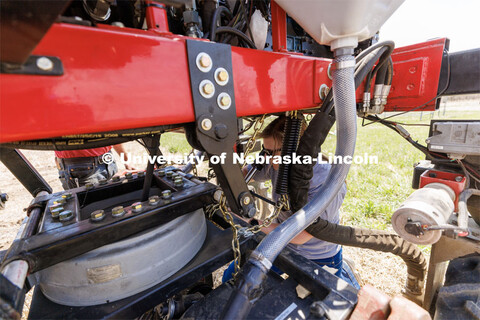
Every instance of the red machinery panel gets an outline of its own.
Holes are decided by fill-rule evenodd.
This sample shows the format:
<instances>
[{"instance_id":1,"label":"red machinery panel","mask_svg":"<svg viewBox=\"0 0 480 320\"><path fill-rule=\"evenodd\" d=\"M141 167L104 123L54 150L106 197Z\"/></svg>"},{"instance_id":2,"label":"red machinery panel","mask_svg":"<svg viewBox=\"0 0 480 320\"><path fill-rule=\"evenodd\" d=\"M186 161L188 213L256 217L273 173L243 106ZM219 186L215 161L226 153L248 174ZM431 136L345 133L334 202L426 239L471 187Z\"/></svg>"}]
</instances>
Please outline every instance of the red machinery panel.
<instances>
[{"instance_id":1,"label":"red machinery panel","mask_svg":"<svg viewBox=\"0 0 480 320\"><path fill-rule=\"evenodd\" d=\"M194 118L184 37L166 33L162 28L149 31L111 27L94 28L64 24L54 24L32 54L38 55L55 56L61 59L64 69L64 76L47 76L0 74L0 142L40 139L60 136L192 122ZM316 107L319 103L318 90L321 84L332 85L326 73L331 60L300 56L296 54L276 53L232 47L233 73L237 115L242 116ZM436 96L444 42L444 38L396 50L393 56L395 74L408 74L407 79L395 76L387 110L404 110L420 105ZM417 68L412 75L408 75L412 66ZM408 90L410 84L414 86L414 90Z\"/></svg>"}]
</instances>

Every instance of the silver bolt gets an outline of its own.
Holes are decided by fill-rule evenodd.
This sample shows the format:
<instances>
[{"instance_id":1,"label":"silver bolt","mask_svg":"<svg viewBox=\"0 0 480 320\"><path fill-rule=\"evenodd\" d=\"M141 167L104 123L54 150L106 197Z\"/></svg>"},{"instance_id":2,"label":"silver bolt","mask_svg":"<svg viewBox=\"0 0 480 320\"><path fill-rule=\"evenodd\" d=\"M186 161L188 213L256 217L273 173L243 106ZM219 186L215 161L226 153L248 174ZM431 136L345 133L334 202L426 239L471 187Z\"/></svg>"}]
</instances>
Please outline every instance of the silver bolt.
<instances>
[{"instance_id":1,"label":"silver bolt","mask_svg":"<svg viewBox=\"0 0 480 320\"><path fill-rule=\"evenodd\" d=\"M149 198L149 204L152 205L156 205L158 204L160 200L159 196L155 195L150 197Z\"/></svg>"},{"instance_id":2,"label":"silver bolt","mask_svg":"<svg viewBox=\"0 0 480 320\"><path fill-rule=\"evenodd\" d=\"M461 182L463 178L462 176L456 176L455 179L456 182Z\"/></svg>"},{"instance_id":3,"label":"silver bolt","mask_svg":"<svg viewBox=\"0 0 480 320\"><path fill-rule=\"evenodd\" d=\"M60 213L58 217L60 221L62 221L63 222L72 220L74 216L73 217L73 212L69 210L65 210Z\"/></svg>"},{"instance_id":4,"label":"silver bolt","mask_svg":"<svg viewBox=\"0 0 480 320\"><path fill-rule=\"evenodd\" d=\"M179 179L175 179L174 184L174 185L178 187L183 186L183 181L180 177Z\"/></svg>"},{"instance_id":5,"label":"silver bolt","mask_svg":"<svg viewBox=\"0 0 480 320\"><path fill-rule=\"evenodd\" d=\"M114 176L112 179L113 182L117 182L120 181L121 177L120 179L120 176Z\"/></svg>"},{"instance_id":6,"label":"silver bolt","mask_svg":"<svg viewBox=\"0 0 480 320\"><path fill-rule=\"evenodd\" d=\"M326 84L322 84L319 89L319 96L321 100L324 100L326 97L328 93L329 88Z\"/></svg>"},{"instance_id":7,"label":"silver bolt","mask_svg":"<svg viewBox=\"0 0 480 320\"><path fill-rule=\"evenodd\" d=\"M166 200L171 198L171 191L169 190L165 190L163 191L162 192L162 198Z\"/></svg>"},{"instance_id":8,"label":"silver bolt","mask_svg":"<svg viewBox=\"0 0 480 320\"><path fill-rule=\"evenodd\" d=\"M97 210L93 212L92 212L90 217L93 222L97 222L103 220L105 217L106 216L104 210Z\"/></svg>"},{"instance_id":9,"label":"silver bolt","mask_svg":"<svg viewBox=\"0 0 480 320\"><path fill-rule=\"evenodd\" d=\"M126 174L125 172L125 177L128 179L133 179L133 173L131 172L127 172Z\"/></svg>"},{"instance_id":10,"label":"silver bolt","mask_svg":"<svg viewBox=\"0 0 480 320\"><path fill-rule=\"evenodd\" d=\"M125 210L124 210L123 206L117 206L112 209L112 216L115 217L120 217L124 215L125 214Z\"/></svg>"},{"instance_id":11,"label":"silver bolt","mask_svg":"<svg viewBox=\"0 0 480 320\"><path fill-rule=\"evenodd\" d=\"M62 198L66 199L67 200L71 199L73 197L72 193L68 192L62 194Z\"/></svg>"},{"instance_id":12,"label":"silver bolt","mask_svg":"<svg viewBox=\"0 0 480 320\"><path fill-rule=\"evenodd\" d=\"M131 207L132 207L132 211L136 213L138 213L142 211L142 206L141 202L135 202L137 203L133 203Z\"/></svg>"},{"instance_id":13,"label":"silver bolt","mask_svg":"<svg viewBox=\"0 0 480 320\"><path fill-rule=\"evenodd\" d=\"M332 65L331 62L328 66L327 73L328 78L332 80L333 80L332 74L331 73L331 69Z\"/></svg>"},{"instance_id":14,"label":"silver bolt","mask_svg":"<svg viewBox=\"0 0 480 320\"><path fill-rule=\"evenodd\" d=\"M173 171L166 171L166 177L170 179L173 179Z\"/></svg>"},{"instance_id":15,"label":"silver bolt","mask_svg":"<svg viewBox=\"0 0 480 320\"><path fill-rule=\"evenodd\" d=\"M245 198L244 196L243 203L244 205L248 205L249 204L251 200L250 201L250 197L246 196Z\"/></svg>"},{"instance_id":16,"label":"silver bolt","mask_svg":"<svg viewBox=\"0 0 480 320\"><path fill-rule=\"evenodd\" d=\"M58 207L51 210L51 215L53 219L54 217L54 219L59 217L59 215L63 210L64 212L64 208L61 206Z\"/></svg>"},{"instance_id":17,"label":"silver bolt","mask_svg":"<svg viewBox=\"0 0 480 320\"><path fill-rule=\"evenodd\" d=\"M54 199L53 203L56 204L62 204L62 205L66 203L66 199L62 197L60 198Z\"/></svg>"},{"instance_id":18,"label":"silver bolt","mask_svg":"<svg viewBox=\"0 0 480 320\"><path fill-rule=\"evenodd\" d=\"M212 121L209 119L203 119L201 123L201 126L203 130L208 131L212 128Z\"/></svg>"},{"instance_id":19,"label":"silver bolt","mask_svg":"<svg viewBox=\"0 0 480 320\"><path fill-rule=\"evenodd\" d=\"M159 169L158 171L158 175L161 177L165 176L165 169Z\"/></svg>"},{"instance_id":20,"label":"silver bolt","mask_svg":"<svg viewBox=\"0 0 480 320\"><path fill-rule=\"evenodd\" d=\"M52 61L49 58L45 57L41 57L37 59L36 64L38 68L44 71L49 71L53 69L54 65Z\"/></svg>"}]
</instances>

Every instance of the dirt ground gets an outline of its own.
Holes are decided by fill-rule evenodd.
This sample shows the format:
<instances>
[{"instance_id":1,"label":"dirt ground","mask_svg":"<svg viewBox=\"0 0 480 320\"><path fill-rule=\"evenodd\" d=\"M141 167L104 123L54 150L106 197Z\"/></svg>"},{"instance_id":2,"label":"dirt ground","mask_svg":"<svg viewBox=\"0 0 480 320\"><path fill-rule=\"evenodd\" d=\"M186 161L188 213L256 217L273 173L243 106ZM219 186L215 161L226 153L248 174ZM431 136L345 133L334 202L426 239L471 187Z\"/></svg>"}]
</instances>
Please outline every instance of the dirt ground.
<instances>
[{"instance_id":1,"label":"dirt ground","mask_svg":"<svg viewBox=\"0 0 480 320\"><path fill-rule=\"evenodd\" d=\"M354 261L356 268L362 279L362 284L369 284L392 296L399 294L406 278L406 267L401 259L393 255L380 253L368 250L345 247L344 250L344 255ZM7 250L15 237L18 229L25 216L23 209L27 207L32 197L13 175L0 162L0 191L8 194L9 199L4 210L0 210L0 250ZM62 190L54 160L54 153L50 151L23 151L23 153L44 178L52 187L56 191ZM142 151L141 147L135 142L126 144L127 152L137 153ZM27 295L27 299L24 311L23 318L26 318L31 297ZM121 172L124 169L122 165L118 166ZM220 272L217 272L216 277L219 278Z\"/></svg>"}]
</instances>

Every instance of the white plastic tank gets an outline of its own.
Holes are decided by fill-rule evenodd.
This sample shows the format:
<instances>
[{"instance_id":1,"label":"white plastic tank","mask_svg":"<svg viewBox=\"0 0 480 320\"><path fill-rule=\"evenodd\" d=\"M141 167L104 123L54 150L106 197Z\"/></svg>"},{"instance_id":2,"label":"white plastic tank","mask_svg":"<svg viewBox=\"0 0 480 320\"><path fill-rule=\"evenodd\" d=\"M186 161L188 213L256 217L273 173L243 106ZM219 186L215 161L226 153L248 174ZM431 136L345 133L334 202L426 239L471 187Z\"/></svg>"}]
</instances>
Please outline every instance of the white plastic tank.
<instances>
[{"instance_id":1,"label":"white plastic tank","mask_svg":"<svg viewBox=\"0 0 480 320\"><path fill-rule=\"evenodd\" d=\"M358 42L369 38L373 36L398 7L402 4L404 0L274 0L318 42L322 44L331 46L332 50L342 47L356 47Z\"/></svg>"}]
</instances>

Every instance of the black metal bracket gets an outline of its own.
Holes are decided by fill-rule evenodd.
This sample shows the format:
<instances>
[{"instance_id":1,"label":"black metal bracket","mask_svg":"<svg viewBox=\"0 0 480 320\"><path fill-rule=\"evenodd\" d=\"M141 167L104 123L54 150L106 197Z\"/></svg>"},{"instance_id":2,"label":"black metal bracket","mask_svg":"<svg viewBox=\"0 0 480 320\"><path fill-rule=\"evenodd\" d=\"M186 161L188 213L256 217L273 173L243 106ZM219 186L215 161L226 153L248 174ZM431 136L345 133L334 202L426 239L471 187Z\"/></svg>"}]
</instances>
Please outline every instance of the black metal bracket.
<instances>
[{"instance_id":1,"label":"black metal bracket","mask_svg":"<svg viewBox=\"0 0 480 320\"><path fill-rule=\"evenodd\" d=\"M229 45L190 40L186 40L192 95L196 121L195 140L208 154L213 168L217 176L218 181L224 192L230 207L234 212L251 218L256 212L254 200L245 182L239 165L233 162L233 148L238 138L237 119L235 104L231 50Z\"/></svg>"},{"instance_id":2,"label":"black metal bracket","mask_svg":"<svg viewBox=\"0 0 480 320\"><path fill-rule=\"evenodd\" d=\"M25 296L25 290L17 287L8 280L4 275L0 273L0 319L20 319L22 312Z\"/></svg>"},{"instance_id":3,"label":"black metal bracket","mask_svg":"<svg viewBox=\"0 0 480 320\"><path fill-rule=\"evenodd\" d=\"M59 58L50 56L40 56L32 55L28 57L25 63L21 65L13 64L2 62L0 70L2 74L11 74L34 75L61 76L64 74L62 61Z\"/></svg>"}]
</instances>

